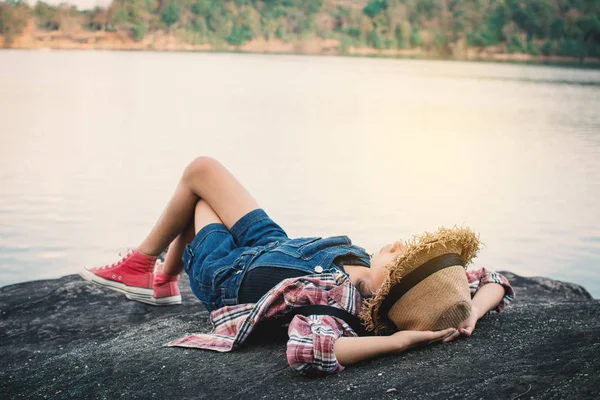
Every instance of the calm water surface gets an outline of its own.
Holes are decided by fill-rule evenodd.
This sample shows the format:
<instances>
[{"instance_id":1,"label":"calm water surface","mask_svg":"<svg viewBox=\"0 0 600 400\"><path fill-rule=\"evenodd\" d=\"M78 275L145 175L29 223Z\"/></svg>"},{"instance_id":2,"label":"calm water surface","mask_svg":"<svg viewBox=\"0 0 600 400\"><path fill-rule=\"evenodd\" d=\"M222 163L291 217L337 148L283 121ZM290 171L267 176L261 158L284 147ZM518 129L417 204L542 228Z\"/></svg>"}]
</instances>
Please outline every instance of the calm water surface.
<instances>
[{"instance_id":1,"label":"calm water surface","mask_svg":"<svg viewBox=\"0 0 600 400\"><path fill-rule=\"evenodd\" d=\"M408 60L218 54L95 52L26 52L2 50L0 58L0 285L73 273L85 265L114 261L118 248L137 245L154 223L186 164L197 155L214 155L233 171L277 222L293 236L349 235L355 243L372 250L388 242L440 226L467 225L479 232L485 245L474 265L571 281L584 285L597 299L600 295L600 72L567 68Z\"/></svg>"}]
</instances>

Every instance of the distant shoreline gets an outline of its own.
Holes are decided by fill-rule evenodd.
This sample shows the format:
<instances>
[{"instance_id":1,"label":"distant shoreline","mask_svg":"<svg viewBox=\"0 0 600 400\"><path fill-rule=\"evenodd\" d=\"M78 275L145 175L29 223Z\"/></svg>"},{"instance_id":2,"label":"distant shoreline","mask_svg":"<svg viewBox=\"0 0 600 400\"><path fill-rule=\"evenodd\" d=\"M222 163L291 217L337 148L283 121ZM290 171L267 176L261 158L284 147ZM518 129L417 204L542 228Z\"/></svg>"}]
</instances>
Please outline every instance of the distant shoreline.
<instances>
[{"instance_id":1,"label":"distant shoreline","mask_svg":"<svg viewBox=\"0 0 600 400\"><path fill-rule=\"evenodd\" d=\"M203 52L226 53L312 55L388 58L432 60L490 62L547 65L557 65L600 69L600 58L588 58L578 60L571 57L551 56L537 56L521 53L495 53L470 49L461 56L446 57L417 48L413 49L377 49L364 47L341 49L340 42L334 39L318 39L290 41L256 39L239 46L214 46L210 44L192 44L183 42L175 36L162 32L150 33L143 41L137 42L123 34L101 32L94 34L82 34L78 36L67 35L60 32L40 35L28 33L14 38L10 44L5 42L4 37L0 34L0 49L39 50L98 50L121 51L182 52Z\"/></svg>"}]
</instances>

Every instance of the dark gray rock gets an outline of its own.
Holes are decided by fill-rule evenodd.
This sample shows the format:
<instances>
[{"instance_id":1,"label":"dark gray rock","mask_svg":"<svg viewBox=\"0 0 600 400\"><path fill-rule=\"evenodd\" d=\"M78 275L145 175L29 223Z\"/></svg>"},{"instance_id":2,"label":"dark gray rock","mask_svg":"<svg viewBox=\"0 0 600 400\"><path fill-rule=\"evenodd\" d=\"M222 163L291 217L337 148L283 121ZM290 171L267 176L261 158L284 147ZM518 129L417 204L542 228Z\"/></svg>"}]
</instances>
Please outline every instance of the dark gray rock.
<instances>
[{"instance_id":1,"label":"dark gray rock","mask_svg":"<svg viewBox=\"0 0 600 400\"><path fill-rule=\"evenodd\" d=\"M192 294L184 277L180 284L185 303L181 306L155 307L126 300L123 295L93 286L73 275L54 280L29 282L0 288L0 399L33 399L56 398L91 399L299 398L322 399L358 398L362 399L425 398L500 398L598 398L600 394L600 305L581 286L540 278L525 278L507 272L517 291L517 300L502 315L490 314L479 322L473 337L374 360L352 367L338 374L316 379L298 376L286 364L285 343L255 344L231 353L218 353L200 350L162 347L165 343L188 333L209 331L208 314Z\"/></svg>"},{"instance_id":2,"label":"dark gray rock","mask_svg":"<svg viewBox=\"0 0 600 400\"><path fill-rule=\"evenodd\" d=\"M544 277L523 277L507 271L499 271L508 279L515 288L518 288L518 295L512 304L525 303L529 304L540 303L552 303L568 301L591 301L592 297L586 289L581 286L576 284L559 281Z\"/></svg>"}]
</instances>

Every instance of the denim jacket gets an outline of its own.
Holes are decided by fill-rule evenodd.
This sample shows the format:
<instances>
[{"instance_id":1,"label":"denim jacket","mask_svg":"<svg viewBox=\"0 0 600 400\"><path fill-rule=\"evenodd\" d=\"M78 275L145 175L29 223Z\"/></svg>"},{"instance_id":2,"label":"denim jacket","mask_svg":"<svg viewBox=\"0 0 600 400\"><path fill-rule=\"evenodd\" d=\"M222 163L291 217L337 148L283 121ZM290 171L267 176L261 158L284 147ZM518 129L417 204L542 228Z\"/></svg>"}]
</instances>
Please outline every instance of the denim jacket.
<instances>
[{"instance_id":1,"label":"denim jacket","mask_svg":"<svg viewBox=\"0 0 600 400\"><path fill-rule=\"evenodd\" d=\"M257 246L244 249L231 265L225 265L212 273L211 288L205 287L205 291L213 292L203 294L203 303L210 303L211 308L219 308L226 305L238 304L238 292L244 276L249 271L258 267L273 267L294 269L309 274L332 273L338 271L344 272L343 265L348 264L370 267L370 257L363 248L353 245L347 236L337 236L326 238L317 237L288 239L281 242L274 241L264 246Z\"/></svg>"}]
</instances>

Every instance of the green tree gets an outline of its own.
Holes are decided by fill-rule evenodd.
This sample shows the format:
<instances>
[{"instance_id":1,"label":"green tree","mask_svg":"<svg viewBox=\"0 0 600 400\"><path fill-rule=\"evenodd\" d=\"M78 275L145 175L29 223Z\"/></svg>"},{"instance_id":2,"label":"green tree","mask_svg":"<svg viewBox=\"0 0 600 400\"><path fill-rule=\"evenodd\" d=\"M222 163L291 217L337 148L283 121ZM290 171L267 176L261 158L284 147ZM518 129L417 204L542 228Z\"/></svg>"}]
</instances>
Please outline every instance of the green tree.
<instances>
[{"instance_id":1,"label":"green tree","mask_svg":"<svg viewBox=\"0 0 600 400\"><path fill-rule=\"evenodd\" d=\"M339 45L338 49L341 54L346 54L352 45L352 41L350 38L346 37L342 37L340 41L340 45Z\"/></svg>"},{"instance_id":2,"label":"green tree","mask_svg":"<svg viewBox=\"0 0 600 400\"><path fill-rule=\"evenodd\" d=\"M170 27L178 21L180 16L181 10L179 6L173 2L170 2L163 11L161 15L161 19L166 25Z\"/></svg>"},{"instance_id":3,"label":"green tree","mask_svg":"<svg viewBox=\"0 0 600 400\"><path fill-rule=\"evenodd\" d=\"M556 52L556 54L560 56L582 58L587 55L585 43L581 40L575 39L564 39L559 41Z\"/></svg>"},{"instance_id":4,"label":"green tree","mask_svg":"<svg viewBox=\"0 0 600 400\"><path fill-rule=\"evenodd\" d=\"M213 8L211 0L198 0L192 5L191 10L194 14L204 16L209 16Z\"/></svg>"},{"instance_id":5,"label":"green tree","mask_svg":"<svg viewBox=\"0 0 600 400\"><path fill-rule=\"evenodd\" d=\"M580 30L582 31L584 38L594 38L598 37L600 40L600 19L596 16L589 15L585 16L579 18L576 23Z\"/></svg>"},{"instance_id":6,"label":"green tree","mask_svg":"<svg viewBox=\"0 0 600 400\"><path fill-rule=\"evenodd\" d=\"M494 11L487 21L485 34L487 43L486 45L495 45L500 43L504 39L503 32L503 28L510 18L510 14L508 8L503 4L499 4Z\"/></svg>"},{"instance_id":7,"label":"green tree","mask_svg":"<svg viewBox=\"0 0 600 400\"><path fill-rule=\"evenodd\" d=\"M38 1L35 6L33 10L34 10L34 15L42 20L47 20L53 17L55 13L55 7L53 7L42 1Z\"/></svg>"},{"instance_id":8,"label":"green tree","mask_svg":"<svg viewBox=\"0 0 600 400\"><path fill-rule=\"evenodd\" d=\"M261 15L252 5L248 5L241 7L238 14L236 18L236 25L243 27L247 32L247 33L253 37L259 37L262 33Z\"/></svg>"},{"instance_id":9,"label":"green tree","mask_svg":"<svg viewBox=\"0 0 600 400\"><path fill-rule=\"evenodd\" d=\"M396 41L396 47L403 49L411 47L411 27L410 22L406 21L402 21L399 25L396 26L394 34Z\"/></svg>"},{"instance_id":10,"label":"green tree","mask_svg":"<svg viewBox=\"0 0 600 400\"><path fill-rule=\"evenodd\" d=\"M115 27L126 24L128 23L129 17L127 10L123 7L121 6L117 6L113 8L113 12L109 22L111 25ZM113 5L114 7L114 2Z\"/></svg>"},{"instance_id":11,"label":"green tree","mask_svg":"<svg viewBox=\"0 0 600 400\"><path fill-rule=\"evenodd\" d=\"M352 38L356 39L360 38L361 34L361 31L359 27L354 26L350 26L345 30L345 34Z\"/></svg>"},{"instance_id":12,"label":"green tree","mask_svg":"<svg viewBox=\"0 0 600 400\"><path fill-rule=\"evenodd\" d=\"M52 31L53 30L58 30L60 26L60 22L56 7L51 6L46 3L42 1L38 1L33 9L33 13L36 18L38 26L43 29Z\"/></svg>"},{"instance_id":13,"label":"green tree","mask_svg":"<svg viewBox=\"0 0 600 400\"><path fill-rule=\"evenodd\" d=\"M104 29L108 22L108 14L105 10L100 7L96 7L88 14L89 20L87 24L90 30L95 31L99 31Z\"/></svg>"},{"instance_id":14,"label":"green tree","mask_svg":"<svg viewBox=\"0 0 600 400\"><path fill-rule=\"evenodd\" d=\"M418 28L414 27L411 32L410 41L412 45L416 46L420 46L422 43L420 32L420 31Z\"/></svg>"},{"instance_id":15,"label":"green tree","mask_svg":"<svg viewBox=\"0 0 600 400\"><path fill-rule=\"evenodd\" d=\"M305 11L308 15L312 14L316 14L320 11L322 4L322 0L306 0L302 2Z\"/></svg>"},{"instance_id":16,"label":"green tree","mask_svg":"<svg viewBox=\"0 0 600 400\"><path fill-rule=\"evenodd\" d=\"M514 36L509 39L508 46L508 52L511 53L517 53L524 52L525 48L521 39L517 36Z\"/></svg>"},{"instance_id":17,"label":"green tree","mask_svg":"<svg viewBox=\"0 0 600 400\"><path fill-rule=\"evenodd\" d=\"M441 7L441 5L438 0L418 0L416 4L416 13L422 16L426 19L432 19L434 15Z\"/></svg>"},{"instance_id":18,"label":"green tree","mask_svg":"<svg viewBox=\"0 0 600 400\"><path fill-rule=\"evenodd\" d=\"M28 6L19 4L0 3L0 35L3 35L5 40L5 45L9 45L13 42L14 37L22 33L29 19L29 10Z\"/></svg>"},{"instance_id":19,"label":"green tree","mask_svg":"<svg viewBox=\"0 0 600 400\"><path fill-rule=\"evenodd\" d=\"M534 37L543 38L547 35L552 19L556 14L556 10L554 1L548 0L531 0L524 2L523 6L516 0L510 0L508 3L513 15L513 19L518 26L526 32L528 41Z\"/></svg>"},{"instance_id":20,"label":"green tree","mask_svg":"<svg viewBox=\"0 0 600 400\"><path fill-rule=\"evenodd\" d=\"M212 11L210 15L207 19L208 26L212 32L214 32L218 38L225 39L231 32L233 25L233 15L226 10L222 6Z\"/></svg>"},{"instance_id":21,"label":"green tree","mask_svg":"<svg viewBox=\"0 0 600 400\"><path fill-rule=\"evenodd\" d=\"M445 54L449 54L450 50L448 46L448 39L444 31L440 30L437 30L433 32L433 46L437 51L442 53Z\"/></svg>"},{"instance_id":22,"label":"green tree","mask_svg":"<svg viewBox=\"0 0 600 400\"><path fill-rule=\"evenodd\" d=\"M275 33L275 36L280 39L287 42L288 40L289 42L289 35L288 31L286 27L282 25L279 25Z\"/></svg>"},{"instance_id":23,"label":"green tree","mask_svg":"<svg viewBox=\"0 0 600 400\"><path fill-rule=\"evenodd\" d=\"M536 44L531 40L528 40L527 43L526 48L526 52L529 54L536 56L540 54L540 51Z\"/></svg>"},{"instance_id":24,"label":"green tree","mask_svg":"<svg viewBox=\"0 0 600 400\"><path fill-rule=\"evenodd\" d=\"M374 28L380 35L384 36L388 33L389 29L389 21L385 12L381 11L373 18L372 19L372 23Z\"/></svg>"},{"instance_id":25,"label":"green tree","mask_svg":"<svg viewBox=\"0 0 600 400\"><path fill-rule=\"evenodd\" d=\"M383 38L382 37L380 33L376 30L371 30L367 35L367 41L370 46L377 49L382 49L385 47Z\"/></svg>"},{"instance_id":26,"label":"green tree","mask_svg":"<svg viewBox=\"0 0 600 400\"><path fill-rule=\"evenodd\" d=\"M208 31L208 28L205 17L199 16L200 17L193 18L190 22L190 28L195 32L199 33L203 36L207 36L206 35Z\"/></svg>"},{"instance_id":27,"label":"green tree","mask_svg":"<svg viewBox=\"0 0 600 400\"><path fill-rule=\"evenodd\" d=\"M364 6L363 13L372 18L373 18L381 12L387 9L387 1L383 0L377 0L369 2L365 8Z\"/></svg>"},{"instance_id":28,"label":"green tree","mask_svg":"<svg viewBox=\"0 0 600 400\"><path fill-rule=\"evenodd\" d=\"M340 5L338 5L336 11L332 14L335 19L335 25L334 30L338 31L342 31L347 28L350 24L351 14L351 9Z\"/></svg>"},{"instance_id":29,"label":"green tree","mask_svg":"<svg viewBox=\"0 0 600 400\"><path fill-rule=\"evenodd\" d=\"M244 44L248 40L252 39L252 34L248 31L246 27L242 26L233 26L230 35L226 39L229 44L238 46Z\"/></svg>"},{"instance_id":30,"label":"green tree","mask_svg":"<svg viewBox=\"0 0 600 400\"><path fill-rule=\"evenodd\" d=\"M134 24L132 29L133 39L137 41L142 41L147 31L147 27L143 22L138 20Z\"/></svg>"},{"instance_id":31,"label":"green tree","mask_svg":"<svg viewBox=\"0 0 600 400\"><path fill-rule=\"evenodd\" d=\"M559 17L554 20L551 24L549 28L549 34L550 38L554 40L558 40L562 38L564 36L565 32L565 26L566 24L564 19Z\"/></svg>"},{"instance_id":32,"label":"green tree","mask_svg":"<svg viewBox=\"0 0 600 400\"><path fill-rule=\"evenodd\" d=\"M275 37L277 29L279 25L278 21L274 19L266 18L263 14L261 17L261 30L266 40L271 39Z\"/></svg>"},{"instance_id":33,"label":"green tree","mask_svg":"<svg viewBox=\"0 0 600 400\"><path fill-rule=\"evenodd\" d=\"M540 49L542 54L546 56L551 56L555 54L556 52L556 42L548 39Z\"/></svg>"}]
</instances>

